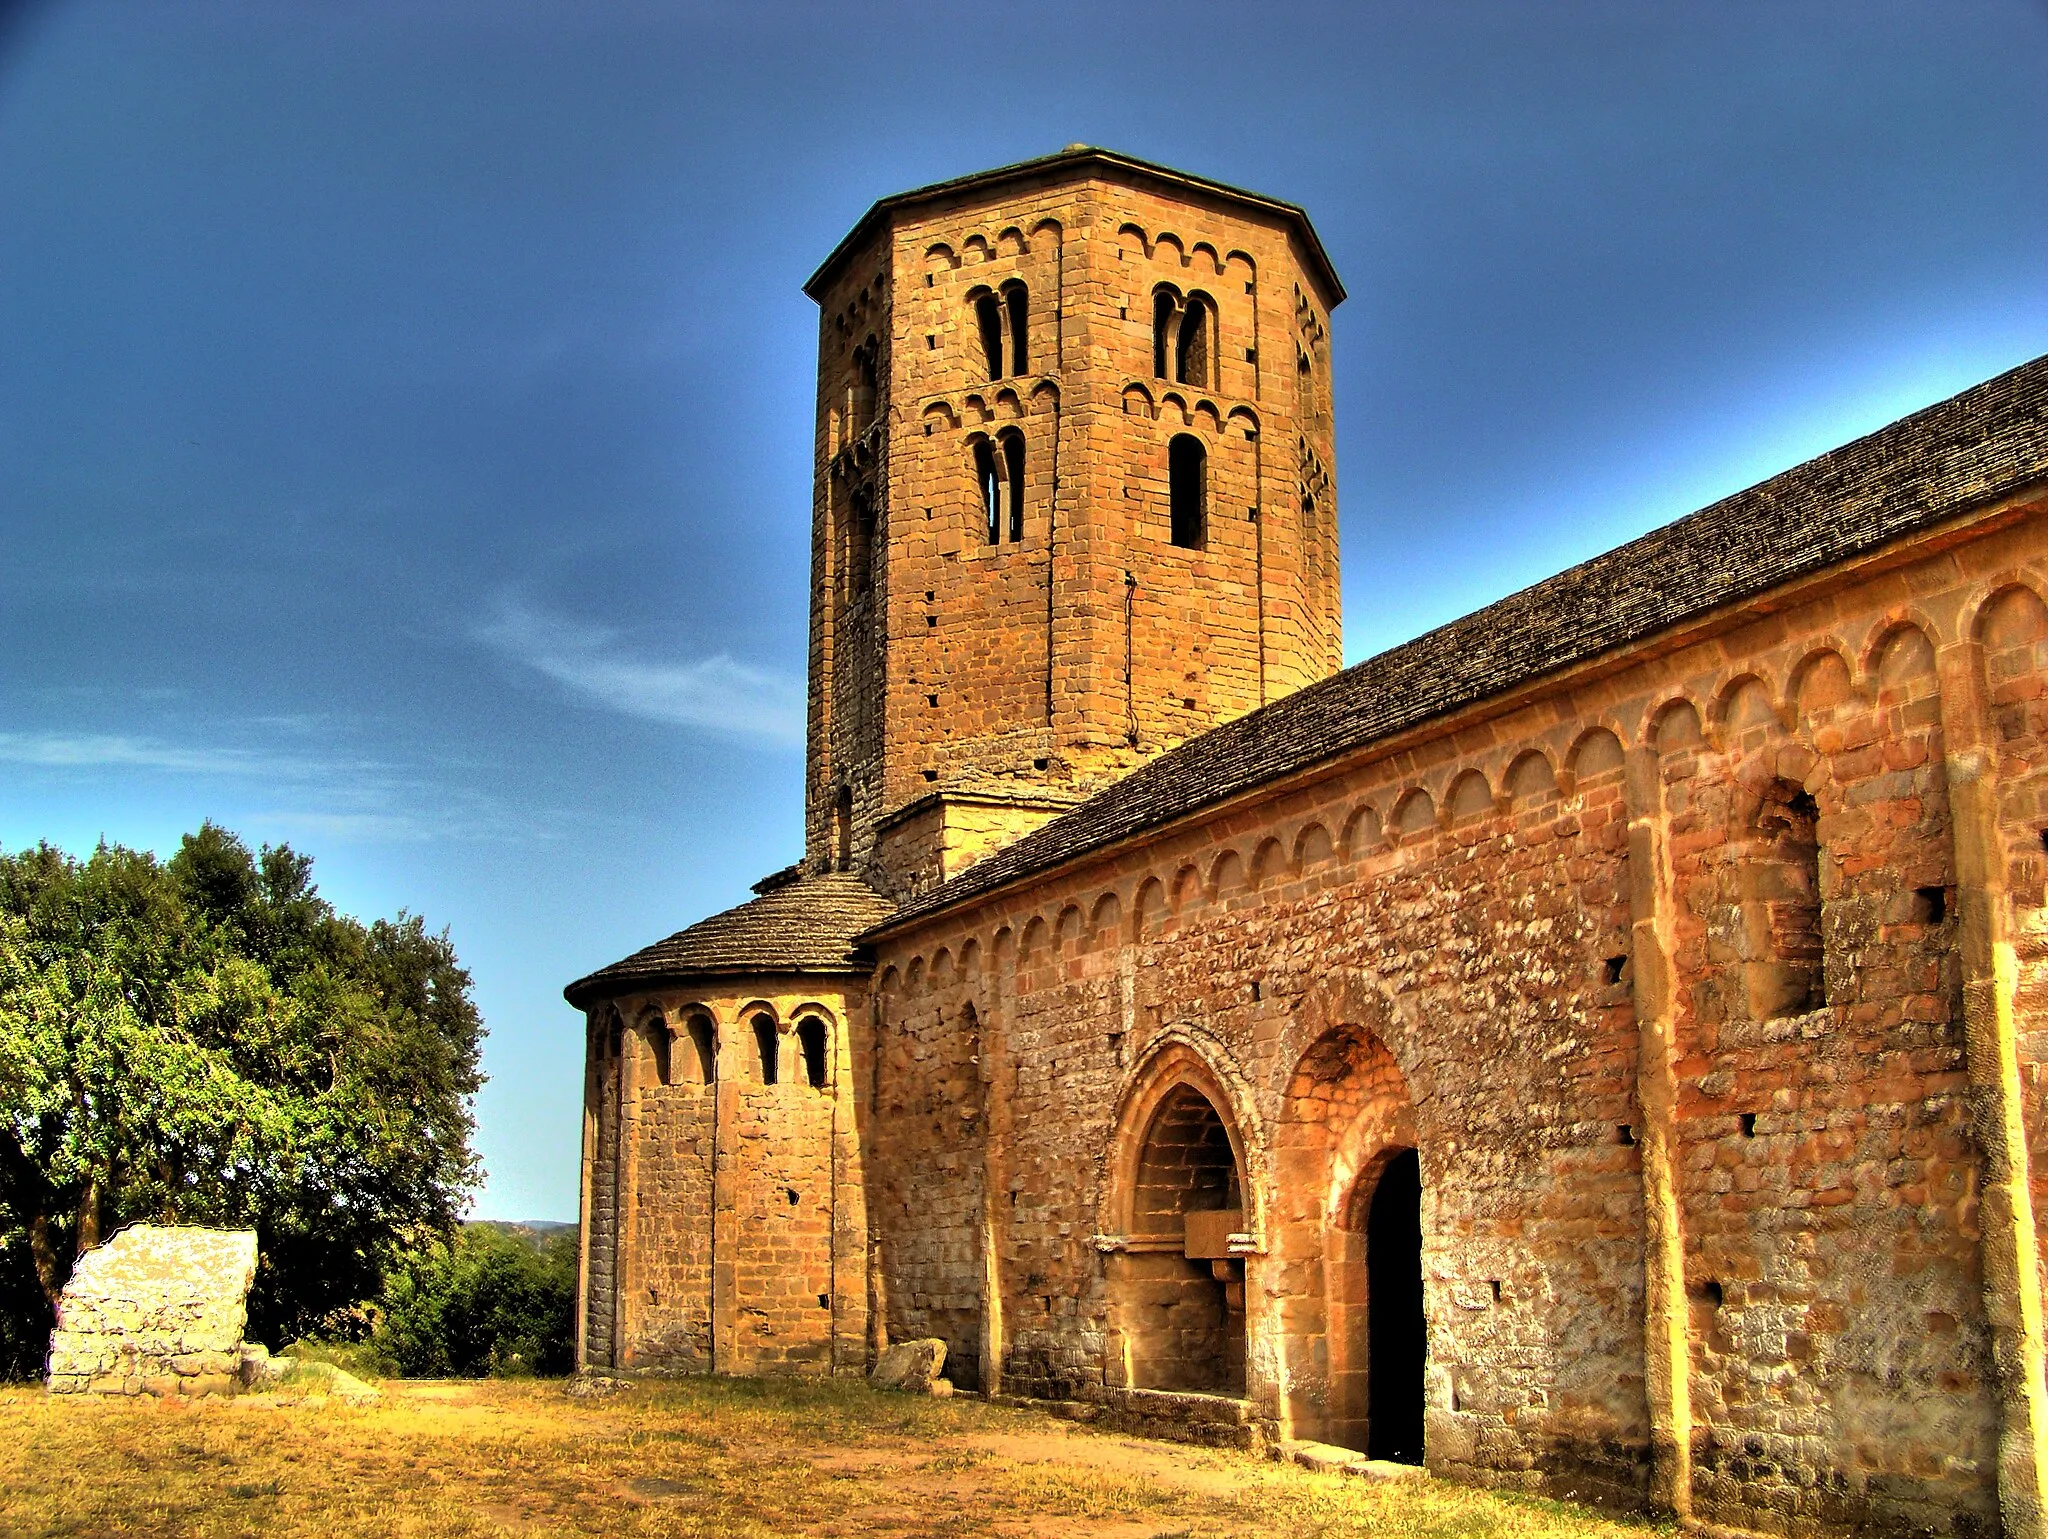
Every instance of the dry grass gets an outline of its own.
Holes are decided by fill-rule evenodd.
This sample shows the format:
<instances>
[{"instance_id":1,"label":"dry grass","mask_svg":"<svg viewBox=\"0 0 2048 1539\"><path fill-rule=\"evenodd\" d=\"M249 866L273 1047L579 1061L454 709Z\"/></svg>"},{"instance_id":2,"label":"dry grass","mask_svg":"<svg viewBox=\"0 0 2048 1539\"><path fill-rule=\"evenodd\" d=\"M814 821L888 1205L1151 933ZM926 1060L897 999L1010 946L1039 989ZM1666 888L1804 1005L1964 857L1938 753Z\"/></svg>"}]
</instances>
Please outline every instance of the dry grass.
<instances>
[{"instance_id":1,"label":"dry grass","mask_svg":"<svg viewBox=\"0 0 2048 1539\"><path fill-rule=\"evenodd\" d=\"M0 1531L10 1535L234 1535L338 1539L352 1535L678 1535L1121 1536L1324 1535L1643 1539L1653 1531L1556 1504L1498 1497L1434 1483L1386 1487L1256 1459L1098 1434L1032 1413L883 1394L863 1385L699 1380L637 1387L605 1401L572 1401L548 1383L387 1384L383 1402L362 1409L262 1396L193 1405L54 1400L35 1388L0 1389Z\"/></svg>"}]
</instances>

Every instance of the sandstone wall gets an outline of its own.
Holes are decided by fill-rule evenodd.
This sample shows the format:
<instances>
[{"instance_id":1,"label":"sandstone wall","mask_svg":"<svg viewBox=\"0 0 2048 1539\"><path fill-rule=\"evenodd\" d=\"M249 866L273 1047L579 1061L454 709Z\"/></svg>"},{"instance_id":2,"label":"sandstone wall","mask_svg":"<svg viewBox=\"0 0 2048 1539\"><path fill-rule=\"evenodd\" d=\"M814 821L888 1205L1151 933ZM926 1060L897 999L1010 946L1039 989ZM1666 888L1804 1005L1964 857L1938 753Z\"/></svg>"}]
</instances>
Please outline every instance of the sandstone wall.
<instances>
[{"instance_id":1,"label":"sandstone wall","mask_svg":"<svg viewBox=\"0 0 2048 1539\"><path fill-rule=\"evenodd\" d=\"M738 1373L862 1371L867 1359L869 1266L855 1102L855 1049L844 1023L863 998L834 981L763 977L719 980L716 992L670 989L624 997L591 1013L591 1096L586 1105L585 1252L579 1303L584 1363L615 1368Z\"/></svg>"},{"instance_id":2,"label":"sandstone wall","mask_svg":"<svg viewBox=\"0 0 2048 1539\"><path fill-rule=\"evenodd\" d=\"M1143 1381L1202 1273L1133 1220L1146 1139L1170 1096L1199 1092L1229 1130L1244 1187L1244 1242L1209 1271L1243 1267L1247 1391L1274 1432L1354 1441L1365 1437L1359 1205L1392 1150L1421 1153L1428 1462L1470 1479L1688 1505L1699 1517L1753 1528L1995 1526L2004 1414L2020 1390L1996 1371L2019 1296L2004 1251L2034 1232L1986 1223L1977 1195L2029 1152L1999 1142L1996 1043L1971 1049L1963 1002L1996 980L1969 960L1977 933L2015 936L2026 1143L2041 1146L2043 782L2044 551L2010 508L1962 545L1952 535L1769 597L1626 662L1589 668L885 939L874 1007L879 1082L867 1153L891 1335L939 1335L1012 1390L1057 1396ZM1949 782L1991 787L1994 827Z\"/></svg>"},{"instance_id":3,"label":"sandstone wall","mask_svg":"<svg viewBox=\"0 0 2048 1539\"><path fill-rule=\"evenodd\" d=\"M1072 165L1030 183L975 187L905 211L844 262L821 293L807 860L868 870L893 893L937 879L930 839L885 821L924 796L1041 790L1085 794L1190 736L1334 671L1341 652L1327 324L1330 303L1281 214L1191 186L1182 195ZM1170 540L1169 443L1178 434L1198 440L1206 457L1205 532L1197 549ZM1202 344L1192 360L1154 346L1161 301L1200 308ZM983 327L983 303L997 306L994 360ZM985 470L998 481L993 539L983 480Z\"/></svg>"}]
</instances>

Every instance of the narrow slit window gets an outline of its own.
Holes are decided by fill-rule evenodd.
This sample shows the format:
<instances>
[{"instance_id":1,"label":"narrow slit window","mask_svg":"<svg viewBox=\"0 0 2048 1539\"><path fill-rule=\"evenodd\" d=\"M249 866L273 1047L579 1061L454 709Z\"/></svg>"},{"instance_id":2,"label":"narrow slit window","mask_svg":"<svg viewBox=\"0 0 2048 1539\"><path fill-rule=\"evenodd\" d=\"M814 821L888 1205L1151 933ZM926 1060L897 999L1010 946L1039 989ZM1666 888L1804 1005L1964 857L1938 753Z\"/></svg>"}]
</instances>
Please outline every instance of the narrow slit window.
<instances>
[{"instance_id":1,"label":"narrow slit window","mask_svg":"<svg viewBox=\"0 0 2048 1539\"><path fill-rule=\"evenodd\" d=\"M1010 374L1022 376L1028 370L1028 299L1026 287L1020 281L1005 285L1002 296L1008 324L1010 351Z\"/></svg>"},{"instance_id":2,"label":"narrow slit window","mask_svg":"<svg viewBox=\"0 0 2048 1539\"><path fill-rule=\"evenodd\" d=\"M878 344L871 338L853 353L854 376L849 412L851 437L859 438L875 419L878 390Z\"/></svg>"},{"instance_id":3,"label":"narrow slit window","mask_svg":"<svg viewBox=\"0 0 2048 1539\"><path fill-rule=\"evenodd\" d=\"M835 869L842 872L852 870L852 793L849 785L842 783L838 788L835 800L833 837Z\"/></svg>"},{"instance_id":4,"label":"narrow slit window","mask_svg":"<svg viewBox=\"0 0 2048 1539\"><path fill-rule=\"evenodd\" d=\"M765 1085L778 1084L778 1033L774 1019L764 1014L754 1018L752 1025L758 1054L761 1083Z\"/></svg>"},{"instance_id":5,"label":"narrow slit window","mask_svg":"<svg viewBox=\"0 0 2048 1539\"><path fill-rule=\"evenodd\" d=\"M1025 450L1022 434L1013 430L1003 435L1002 445L1007 486L1008 540L1018 542L1023 538Z\"/></svg>"},{"instance_id":6,"label":"narrow slit window","mask_svg":"<svg viewBox=\"0 0 2048 1539\"><path fill-rule=\"evenodd\" d=\"M993 447L986 438L977 438L973 443L974 470L982 501L987 544L994 545L1001 539L1003 487Z\"/></svg>"},{"instance_id":7,"label":"narrow slit window","mask_svg":"<svg viewBox=\"0 0 2048 1539\"><path fill-rule=\"evenodd\" d=\"M976 316L988 379L994 381L1003 378L1004 323L1001 305L996 295L984 291L975 301Z\"/></svg>"},{"instance_id":8,"label":"narrow slit window","mask_svg":"<svg viewBox=\"0 0 2048 1539\"><path fill-rule=\"evenodd\" d=\"M828 1083L827 1034L824 1022L816 1017L809 1017L800 1022L796 1030L808 1084L812 1089L824 1089Z\"/></svg>"},{"instance_id":9,"label":"narrow slit window","mask_svg":"<svg viewBox=\"0 0 2048 1539\"><path fill-rule=\"evenodd\" d=\"M692 1017L688 1024L687 1033L693 1050L698 1081L708 1085L716 1082L715 1037L711 1021L703 1016Z\"/></svg>"},{"instance_id":10,"label":"narrow slit window","mask_svg":"<svg viewBox=\"0 0 2048 1539\"><path fill-rule=\"evenodd\" d=\"M1154 315L1154 376L1163 379L1168 377L1168 364L1172 331L1179 308L1176 295L1169 289L1162 288L1155 292Z\"/></svg>"},{"instance_id":11,"label":"narrow slit window","mask_svg":"<svg viewBox=\"0 0 2048 1539\"><path fill-rule=\"evenodd\" d=\"M1178 330L1175 358L1175 380L1180 383L1204 387L1208 385L1209 337L1209 308L1200 296L1190 296L1182 313Z\"/></svg>"},{"instance_id":12,"label":"narrow slit window","mask_svg":"<svg viewBox=\"0 0 2048 1539\"><path fill-rule=\"evenodd\" d=\"M877 522L872 488L864 485L855 488L850 497L847 549L847 574L852 592L856 594L867 591L871 584L874 540Z\"/></svg>"},{"instance_id":13,"label":"narrow slit window","mask_svg":"<svg viewBox=\"0 0 2048 1539\"><path fill-rule=\"evenodd\" d=\"M1183 434L1174 436L1169 446L1170 537L1173 545L1188 548L1201 548L1204 542L1205 509L1206 451L1201 441L1192 435Z\"/></svg>"},{"instance_id":14,"label":"narrow slit window","mask_svg":"<svg viewBox=\"0 0 2048 1539\"><path fill-rule=\"evenodd\" d=\"M672 1041L669 1029L665 1021L658 1017L649 1021L646 1032L652 1056L657 1083L665 1087L672 1084Z\"/></svg>"}]
</instances>

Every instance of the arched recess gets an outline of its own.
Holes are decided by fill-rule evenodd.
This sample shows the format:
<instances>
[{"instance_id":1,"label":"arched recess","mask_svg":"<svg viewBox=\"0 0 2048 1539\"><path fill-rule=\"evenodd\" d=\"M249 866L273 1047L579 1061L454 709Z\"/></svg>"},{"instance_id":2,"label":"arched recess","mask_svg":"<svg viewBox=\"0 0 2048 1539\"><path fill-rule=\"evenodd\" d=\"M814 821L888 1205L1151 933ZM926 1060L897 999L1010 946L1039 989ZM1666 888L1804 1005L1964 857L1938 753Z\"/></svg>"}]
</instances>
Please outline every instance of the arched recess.
<instances>
[{"instance_id":1,"label":"arched recess","mask_svg":"<svg viewBox=\"0 0 2048 1539\"><path fill-rule=\"evenodd\" d=\"M1364 1025L1347 1022L1330 1026L1305 1049L1289 1078L1275 1139L1273 1247L1287 1375L1289 1423L1294 1436L1420 1463L1424 1349L1419 1191L1419 1168L1414 1103L1407 1079L1381 1037Z\"/></svg>"},{"instance_id":2,"label":"arched recess","mask_svg":"<svg viewBox=\"0 0 2048 1539\"><path fill-rule=\"evenodd\" d=\"M1829 713L1852 700L1854 692L1851 670L1841 652L1833 647L1823 647L1803 657L1790 674L1787 694L1795 717L1802 726L1809 729L1827 720Z\"/></svg>"},{"instance_id":3,"label":"arched recess","mask_svg":"<svg viewBox=\"0 0 2048 1539\"><path fill-rule=\"evenodd\" d=\"M1132 907L1132 922L1131 939L1139 941L1158 936L1167 929L1172 919L1165 888L1157 877L1148 877L1141 886Z\"/></svg>"},{"instance_id":4,"label":"arched recess","mask_svg":"<svg viewBox=\"0 0 2048 1539\"><path fill-rule=\"evenodd\" d=\"M1247 1094L1216 1068L1217 1053L1183 1030L1172 1030L1154 1046L1119 1102L1102 1204L1105 1231L1120 1237L1107 1265L1108 1330L1105 1341L1109 1381L1132 1387L1242 1396L1246 1386L1245 1257L1257 1251L1259 1197L1246 1160Z\"/></svg>"}]
</instances>

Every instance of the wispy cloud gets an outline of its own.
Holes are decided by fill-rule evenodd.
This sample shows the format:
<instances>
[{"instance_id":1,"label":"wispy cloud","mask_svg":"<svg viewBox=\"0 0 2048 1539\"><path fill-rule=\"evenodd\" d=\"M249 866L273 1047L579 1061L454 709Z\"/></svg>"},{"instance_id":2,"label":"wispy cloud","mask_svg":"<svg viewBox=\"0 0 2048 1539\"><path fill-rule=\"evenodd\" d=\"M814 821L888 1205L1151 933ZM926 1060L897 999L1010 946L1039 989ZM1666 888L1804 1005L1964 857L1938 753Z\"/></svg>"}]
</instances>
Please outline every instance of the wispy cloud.
<instances>
[{"instance_id":1,"label":"wispy cloud","mask_svg":"<svg viewBox=\"0 0 2048 1539\"><path fill-rule=\"evenodd\" d=\"M501 599L491 617L474 629L476 638L508 657L556 681L590 703L628 715L667 724L704 728L785 746L802 742L805 704L802 683L789 675L740 663L723 654L687 661L648 661L625 654L616 632L551 616L509 596Z\"/></svg>"},{"instance_id":2,"label":"wispy cloud","mask_svg":"<svg viewBox=\"0 0 2048 1539\"><path fill-rule=\"evenodd\" d=\"M165 743L151 737L123 734L90 734L55 732L0 732L0 762L56 768L121 768L204 775L273 775L304 770L305 766L247 750L210 746L188 747Z\"/></svg>"},{"instance_id":3,"label":"wispy cloud","mask_svg":"<svg viewBox=\"0 0 2048 1539\"><path fill-rule=\"evenodd\" d=\"M220 743L180 743L145 734L49 730L0 732L0 762L61 778L71 774L124 777L180 776L217 784L214 816L228 826L273 835L358 843L412 843L446 839L530 842L561 837L569 820L565 814L548 808L511 806L494 791L466 784L446 768L408 768L346 753L322 753L311 743L305 753L285 753ZM248 718L218 729L231 737L260 726L277 731L276 718ZM283 720L310 735L321 719L309 716Z\"/></svg>"}]
</instances>

